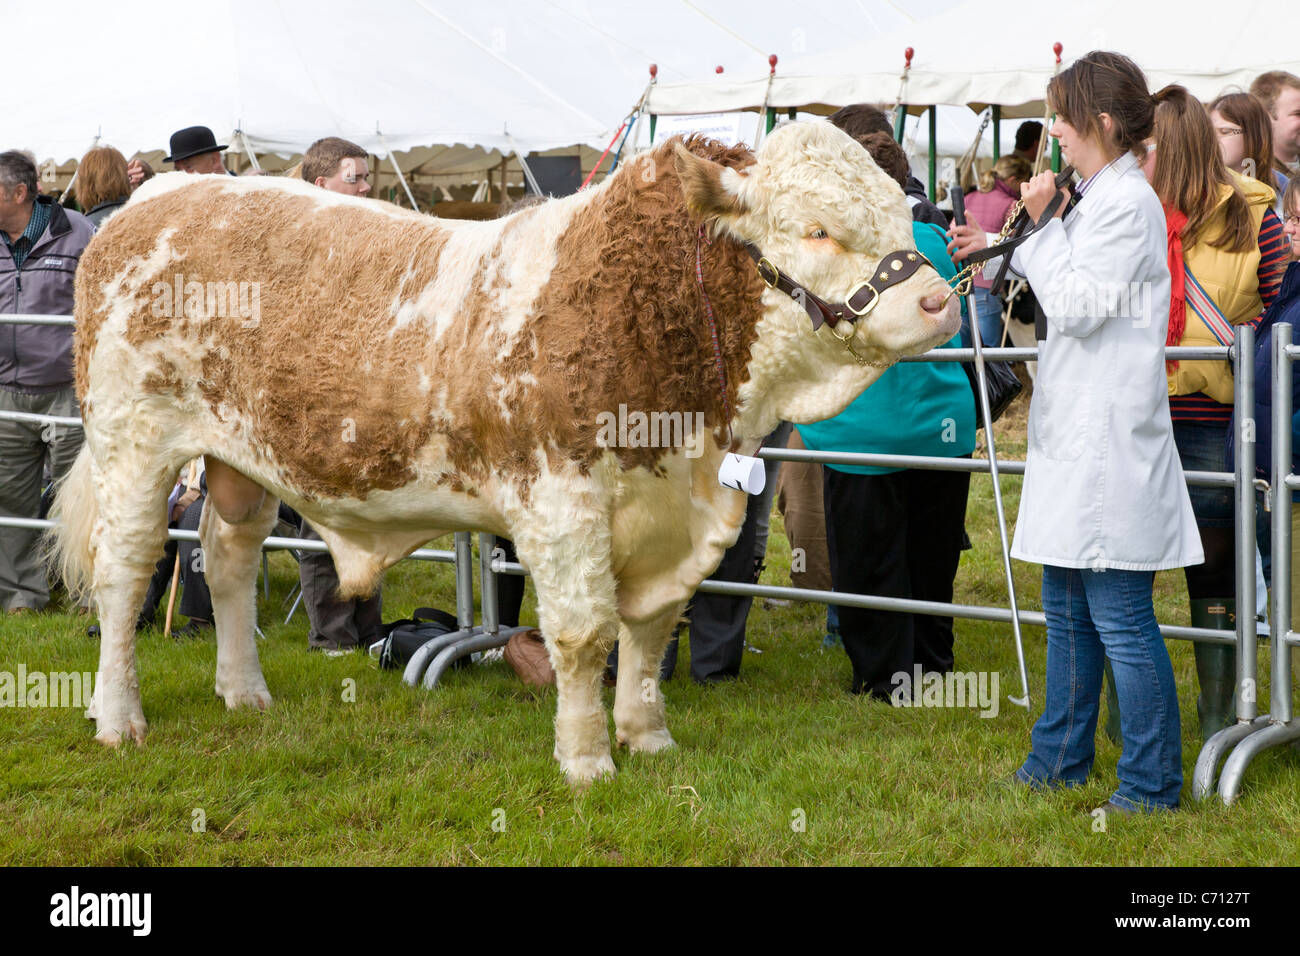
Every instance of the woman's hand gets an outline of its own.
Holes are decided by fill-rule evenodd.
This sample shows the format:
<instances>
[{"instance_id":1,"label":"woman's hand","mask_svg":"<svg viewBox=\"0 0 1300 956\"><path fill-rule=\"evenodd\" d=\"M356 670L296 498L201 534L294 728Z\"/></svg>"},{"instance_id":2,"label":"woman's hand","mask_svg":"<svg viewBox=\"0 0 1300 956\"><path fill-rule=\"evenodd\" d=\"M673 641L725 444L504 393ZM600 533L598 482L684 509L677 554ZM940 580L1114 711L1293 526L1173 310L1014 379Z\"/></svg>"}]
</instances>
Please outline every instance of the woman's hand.
<instances>
[{"instance_id":1,"label":"woman's hand","mask_svg":"<svg viewBox=\"0 0 1300 956\"><path fill-rule=\"evenodd\" d=\"M967 225L954 225L948 229L947 235L951 238L946 249L954 262L960 262L972 253L987 247L987 238L983 229L977 221L967 213Z\"/></svg>"},{"instance_id":2,"label":"woman's hand","mask_svg":"<svg viewBox=\"0 0 1300 956\"><path fill-rule=\"evenodd\" d=\"M1037 222L1058 190L1055 184L1055 172L1045 171L1033 176L1028 182L1021 184L1021 194L1025 210L1032 222ZM1064 194L1064 199L1054 214L1054 218L1063 215L1069 196L1069 191L1063 188L1058 191Z\"/></svg>"}]
</instances>

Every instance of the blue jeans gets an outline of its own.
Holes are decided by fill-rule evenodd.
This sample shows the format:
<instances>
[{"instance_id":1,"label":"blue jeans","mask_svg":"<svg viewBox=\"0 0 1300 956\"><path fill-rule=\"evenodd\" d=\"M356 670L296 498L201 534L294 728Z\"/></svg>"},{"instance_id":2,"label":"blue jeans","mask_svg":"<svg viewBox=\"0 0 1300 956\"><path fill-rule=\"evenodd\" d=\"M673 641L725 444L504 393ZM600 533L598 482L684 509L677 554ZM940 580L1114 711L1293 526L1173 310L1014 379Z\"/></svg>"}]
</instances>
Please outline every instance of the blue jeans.
<instances>
[{"instance_id":1,"label":"blue jeans","mask_svg":"<svg viewBox=\"0 0 1300 956\"><path fill-rule=\"evenodd\" d=\"M1110 800L1129 809L1176 809L1182 782L1180 720L1176 688L1168 654L1156 622L1152 600L1154 573L1111 569L1100 571L1044 566L1042 596L1048 634L1045 709L1031 734L1031 752L1016 774L1022 782L1042 788L1082 785L1093 764L1104 660L1111 660L1120 705L1122 753L1117 766L1119 787Z\"/></svg>"},{"instance_id":2,"label":"blue jeans","mask_svg":"<svg viewBox=\"0 0 1300 956\"><path fill-rule=\"evenodd\" d=\"M1227 462L1229 424L1225 422L1206 422L1175 420L1173 424L1173 434L1183 470L1230 471ZM1190 486L1188 490L1198 528L1233 528L1235 524L1234 492L1232 488L1197 486Z\"/></svg>"},{"instance_id":3,"label":"blue jeans","mask_svg":"<svg viewBox=\"0 0 1300 956\"><path fill-rule=\"evenodd\" d=\"M1002 313L1003 305L1000 299L992 295L989 289L975 286L972 291L978 313L978 320L982 342L985 347L1000 347L1002 336ZM1011 347L1012 343L1008 341L1006 346Z\"/></svg>"}]
</instances>

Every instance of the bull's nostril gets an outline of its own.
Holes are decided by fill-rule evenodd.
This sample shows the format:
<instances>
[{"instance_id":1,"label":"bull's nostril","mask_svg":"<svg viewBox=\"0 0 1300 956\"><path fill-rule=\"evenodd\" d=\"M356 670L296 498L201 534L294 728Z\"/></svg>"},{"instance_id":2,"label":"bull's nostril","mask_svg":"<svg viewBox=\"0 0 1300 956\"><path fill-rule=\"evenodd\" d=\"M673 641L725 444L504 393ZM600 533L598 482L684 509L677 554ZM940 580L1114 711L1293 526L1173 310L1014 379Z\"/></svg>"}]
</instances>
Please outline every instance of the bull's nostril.
<instances>
[{"instance_id":1,"label":"bull's nostril","mask_svg":"<svg viewBox=\"0 0 1300 956\"><path fill-rule=\"evenodd\" d=\"M923 310L928 313L936 315L944 311L948 300L948 296L936 293L922 298L920 303Z\"/></svg>"}]
</instances>

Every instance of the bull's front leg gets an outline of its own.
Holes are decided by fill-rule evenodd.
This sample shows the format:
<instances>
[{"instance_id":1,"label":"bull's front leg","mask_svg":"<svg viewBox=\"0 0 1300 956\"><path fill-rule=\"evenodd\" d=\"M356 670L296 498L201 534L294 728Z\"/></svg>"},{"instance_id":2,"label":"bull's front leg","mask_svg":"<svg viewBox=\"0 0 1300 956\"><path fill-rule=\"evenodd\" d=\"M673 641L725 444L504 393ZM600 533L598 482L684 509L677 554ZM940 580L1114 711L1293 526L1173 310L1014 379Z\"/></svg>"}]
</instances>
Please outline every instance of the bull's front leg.
<instances>
[{"instance_id":1,"label":"bull's front leg","mask_svg":"<svg viewBox=\"0 0 1300 956\"><path fill-rule=\"evenodd\" d=\"M611 756L607 717L602 698L602 677L607 657L618 631L614 581L610 568L610 549L608 527L593 519L582 534L571 530L559 537L519 532L513 536L520 559L529 567L538 596L539 622L556 675L557 691L555 755L571 787L583 790L594 781L617 772ZM553 517L536 516L536 522L551 521Z\"/></svg>"}]
</instances>

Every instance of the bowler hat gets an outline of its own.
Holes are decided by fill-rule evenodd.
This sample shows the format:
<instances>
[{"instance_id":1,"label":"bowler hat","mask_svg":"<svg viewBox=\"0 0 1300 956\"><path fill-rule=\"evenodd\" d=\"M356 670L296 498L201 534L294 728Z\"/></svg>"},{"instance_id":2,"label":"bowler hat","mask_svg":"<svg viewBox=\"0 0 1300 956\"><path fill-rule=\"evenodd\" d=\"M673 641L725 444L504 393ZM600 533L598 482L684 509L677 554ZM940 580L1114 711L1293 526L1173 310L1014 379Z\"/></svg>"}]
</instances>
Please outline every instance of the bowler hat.
<instances>
[{"instance_id":1,"label":"bowler hat","mask_svg":"<svg viewBox=\"0 0 1300 956\"><path fill-rule=\"evenodd\" d=\"M218 145L211 130L205 126L194 126L177 131L171 135L169 143L171 155L165 157L164 162L173 163L191 157L214 151L224 151L228 145Z\"/></svg>"}]
</instances>

